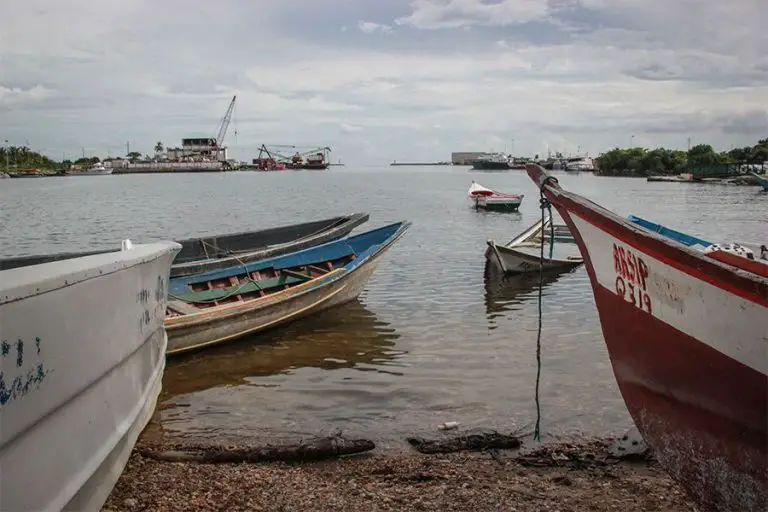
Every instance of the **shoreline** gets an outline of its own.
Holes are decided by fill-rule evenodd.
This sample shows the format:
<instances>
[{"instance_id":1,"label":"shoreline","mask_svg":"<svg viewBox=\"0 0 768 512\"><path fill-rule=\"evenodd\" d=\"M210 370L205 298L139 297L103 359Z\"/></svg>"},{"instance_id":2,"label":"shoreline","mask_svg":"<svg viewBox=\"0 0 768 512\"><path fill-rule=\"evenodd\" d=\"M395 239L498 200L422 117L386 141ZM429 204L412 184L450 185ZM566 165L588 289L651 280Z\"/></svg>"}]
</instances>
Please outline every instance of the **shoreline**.
<instances>
[{"instance_id":1,"label":"shoreline","mask_svg":"<svg viewBox=\"0 0 768 512\"><path fill-rule=\"evenodd\" d=\"M239 446L194 445L176 442L163 445L148 441L141 436L125 469L102 510L111 512L142 510L164 511L243 510L329 510L340 511L383 510L464 511L525 511L529 510L596 511L619 510L623 512L657 510L672 512L691 512L695 509L682 489L671 480L647 451L628 457L618 458L611 455L612 438L592 438L536 444L526 440L520 450L465 451L446 454L423 454L414 450L403 453L371 453L306 463L212 463L159 461L147 454L148 450L208 450L244 448Z\"/></svg>"}]
</instances>

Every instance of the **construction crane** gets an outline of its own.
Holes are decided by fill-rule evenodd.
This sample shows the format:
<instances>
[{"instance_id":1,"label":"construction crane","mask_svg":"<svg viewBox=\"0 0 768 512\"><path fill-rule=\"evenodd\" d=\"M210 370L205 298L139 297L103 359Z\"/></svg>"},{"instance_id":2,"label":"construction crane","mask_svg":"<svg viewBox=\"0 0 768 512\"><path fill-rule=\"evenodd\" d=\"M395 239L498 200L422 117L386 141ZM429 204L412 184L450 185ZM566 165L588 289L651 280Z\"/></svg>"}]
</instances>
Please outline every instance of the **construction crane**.
<instances>
[{"instance_id":1,"label":"construction crane","mask_svg":"<svg viewBox=\"0 0 768 512\"><path fill-rule=\"evenodd\" d=\"M218 132L214 142L217 150L221 149L226 134L234 109L236 99L236 95L234 95L222 120L219 126Z\"/></svg>"}]
</instances>

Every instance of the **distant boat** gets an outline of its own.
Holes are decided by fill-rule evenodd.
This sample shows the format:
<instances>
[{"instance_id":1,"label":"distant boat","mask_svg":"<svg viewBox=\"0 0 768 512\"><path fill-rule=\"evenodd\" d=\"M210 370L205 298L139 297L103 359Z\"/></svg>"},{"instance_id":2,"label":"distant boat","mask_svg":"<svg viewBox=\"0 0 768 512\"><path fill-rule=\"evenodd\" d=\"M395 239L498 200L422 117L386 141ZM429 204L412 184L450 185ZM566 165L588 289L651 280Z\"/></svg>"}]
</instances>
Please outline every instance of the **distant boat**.
<instances>
[{"instance_id":1,"label":"distant boat","mask_svg":"<svg viewBox=\"0 0 768 512\"><path fill-rule=\"evenodd\" d=\"M124 469L136 441L155 410L165 366L166 335L163 326L170 263L181 246L172 242L132 246L125 240L123 250L0 271L0 327L2 335L0 362L0 466L3 510L100 510Z\"/></svg>"},{"instance_id":2,"label":"distant boat","mask_svg":"<svg viewBox=\"0 0 768 512\"><path fill-rule=\"evenodd\" d=\"M558 225L552 226L551 218L546 218L542 226L542 220L538 221L505 245L498 245L492 240L487 241L488 246L485 253L486 260L491 264L497 265L505 274L515 274L539 271L540 265L545 271L552 270L568 270L583 264L583 259L566 225ZM542 236L544 240L544 260L540 258ZM552 237L551 227L555 231Z\"/></svg>"},{"instance_id":3,"label":"distant boat","mask_svg":"<svg viewBox=\"0 0 768 512\"><path fill-rule=\"evenodd\" d=\"M491 153L480 156L471 162L473 168L480 170L509 170L510 166L509 164L510 160L509 156L501 153Z\"/></svg>"},{"instance_id":4,"label":"distant boat","mask_svg":"<svg viewBox=\"0 0 768 512\"><path fill-rule=\"evenodd\" d=\"M765 265L711 244L704 252L676 240L672 232L657 233L562 188L556 178L537 165L527 165L527 173L566 222L584 257L613 371L624 400L636 426L667 473L685 489L700 511L730 511L765 510L768 506L768 340L768 279L755 267Z\"/></svg>"},{"instance_id":5,"label":"distant boat","mask_svg":"<svg viewBox=\"0 0 768 512\"><path fill-rule=\"evenodd\" d=\"M65 171L65 175L70 176L85 176L104 175L108 175L112 174L113 170L112 168L106 168L101 162L97 162L87 169L82 171L75 171L71 170Z\"/></svg>"},{"instance_id":6,"label":"distant boat","mask_svg":"<svg viewBox=\"0 0 768 512\"><path fill-rule=\"evenodd\" d=\"M210 271L293 252L338 239L347 235L354 229L367 221L370 216L366 213L356 213L332 218L275 227L254 231L185 239L177 241L182 247L171 268L170 277L175 277ZM17 267L110 252L102 250L77 253L62 253L50 255L36 255L8 258L0 260L0 271Z\"/></svg>"},{"instance_id":7,"label":"distant boat","mask_svg":"<svg viewBox=\"0 0 768 512\"><path fill-rule=\"evenodd\" d=\"M172 279L169 286L168 314L165 323L169 341L168 354L172 355L223 343L256 333L355 299L362 291L384 253L403 236L412 223L403 221L362 233L358 235L278 257L206 273Z\"/></svg>"},{"instance_id":8,"label":"distant boat","mask_svg":"<svg viewBox=\"0 0 768 512\"><path fill-rule=\"evenodd\" d=\"M517 211L524 197L524 194L510 194L498 192L487 188L473 181L468 192L468 196L474 203L476 208L482 208L486 210L501 211Z\"/></svg>"},{"instance_id":9,"label":"distant boat","mask_svg":"<svg viewBox=\"0 0 768 512\"><path fill-rule=\"evenodd\" d=\"M756 178L758 183L763 189L764 191L768 191L768 178L759 175L753 172L749 173Z\"/></svg>"}]
</instances>

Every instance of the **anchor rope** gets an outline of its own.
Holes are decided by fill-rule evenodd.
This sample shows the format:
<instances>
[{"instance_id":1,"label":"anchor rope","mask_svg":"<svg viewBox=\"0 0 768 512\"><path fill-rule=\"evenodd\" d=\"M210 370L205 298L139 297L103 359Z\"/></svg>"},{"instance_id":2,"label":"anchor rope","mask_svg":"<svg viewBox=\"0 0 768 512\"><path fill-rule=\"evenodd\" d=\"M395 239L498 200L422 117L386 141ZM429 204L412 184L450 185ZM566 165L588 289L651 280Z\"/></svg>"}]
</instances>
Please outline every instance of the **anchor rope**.
<instances>
[{"instance_id":1,"label":"anchor rope","mask_svg":"<svg viewBox=\"0 0 768 512\"><path fill-rule=\"evenodd\" d=\"M541 415L539 394L540 390L541 364L541 343L542 321L543 272L544 252L545 235L540 240L539 282L538 301L538 327L536 347L537 373L536 378L535 393L536 413L537 415L534 436L534 441L540 441L540 425ZM541 221L543 227L545 220L545 210L547 210L551 223L551 204L544 194L541 188L539 201L541 212ZM554 232L552 228L551 235L550 244L554 243Z\"/></svg>"}]
</instances>

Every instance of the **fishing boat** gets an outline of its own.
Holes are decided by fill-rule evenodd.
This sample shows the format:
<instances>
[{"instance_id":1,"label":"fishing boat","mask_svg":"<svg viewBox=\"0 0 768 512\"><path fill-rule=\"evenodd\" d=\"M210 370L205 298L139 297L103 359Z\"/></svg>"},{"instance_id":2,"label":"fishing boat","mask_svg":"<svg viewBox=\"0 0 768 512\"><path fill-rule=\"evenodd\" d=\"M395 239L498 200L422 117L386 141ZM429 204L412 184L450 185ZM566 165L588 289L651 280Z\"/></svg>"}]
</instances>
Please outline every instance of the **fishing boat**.
<instances>
[{"instance_id":1,"label":"fishing boat","mask_svg":"<svg viewBox=\"0 0 768 512\"><path fill-rule=\"evenodd\" d=\"M517 211L523 199L524 195L502 193L487 188L473 181L472 182L468 192L468 196L474 203L476 209L482 208L486 210L501 211Z\"/></svg>"},{"instance_id":2,"label":"fishing boat","mask_svg":"<svg viewBox=\"0 0 768 512\"><path fill-rule=\"evenodd\" d=\"M491 239L487 241L487 248L485 254L486 260L492 265L497 265L501 271L507 274L514 274L530 272L538 272L541 266L544 271L559 270L569 270L583 264L583 259L567 226L554 224L550 216L538 221L505 245L498 245ZM541 251L542 237L544 244L544 259L541 258Z\"/></svg>"},{"instance_id":3,"label":"fishing boat","mask_svg":"<svg viewBox=\"0 0 768 512\"><path fill-rule=\"evenodd\" d=\"M172 355L229 341L279 325L354 299L360 294L385 252L403 236L412 223L402 221L350 237L286 255L206 273L170 279L168 310L165 325L169 337L168 354Z\"/></svg>"},{"instance_id":4,"label":"fishing boat","mask_svg":"<svg viewBox=\"0 0 768 512\"><path fill-rule=\"evenodd\" d=\"M499 171L503 170L505 171L510 169L510 155L502 153L490 153L479 156L471 162L473 169L480 170L495 170Z\"/></svg>"},{"instance_id":5,"label":"fishing boat","mask_svg":"<svg viewBox=\"0 0 768 512\"><path fill-rule=\"evenodd\" d=\"M625 402L639 431L669 475L678 482L702 511L731 511L766 510L768 499L768 279L748 268L753 261L720 250L700 251L667 236L648 230L578 195L563 190L556 179L538 165L527 165L527 172L568 225L585 260L614 374Z\"/></svg>"},{"instance_id":6,"label":"fishing boat","mask_svg":"<svg viewBox=\"0 0 768 512\"><path fill-rule=\"evenodd\" d=\"M368 213L357 213L320 220L281 226L256 231L240 232L208 237L191 238L178 241L182 248L171 268L171 277L177 277L215 270L292 252L342 238L369 219ZM104 249L88 252L25 256L0 260L0 270L82 256L105 253Z\"/></svg>"},{"instance_id":7,"label":"fishing boat","mask_svg":"<svg viewBox=\"0 0 768 512\"><path fill-rule=\"evenodd\" d=\"M755 177L759 185L762 187L764 191L768 191L768 180L765 176L761 176L753 172L750 172L751 175Z\"/></svg>"},{"instance_id":8,"label":"fishing boat","mask_svg":"<svg viewBox=\"0 0 768 512\"><path fill-rule=\"evenodd\" d=\"M3 510L100 510L123 470L137 438L153 414L165 366L166 335L163 327L170 263L181 247L173 241L133 246L126 239L123 250L0 271L0 323L2 331L0 358L0 493Z\"/></svg>"}]
</instances>

